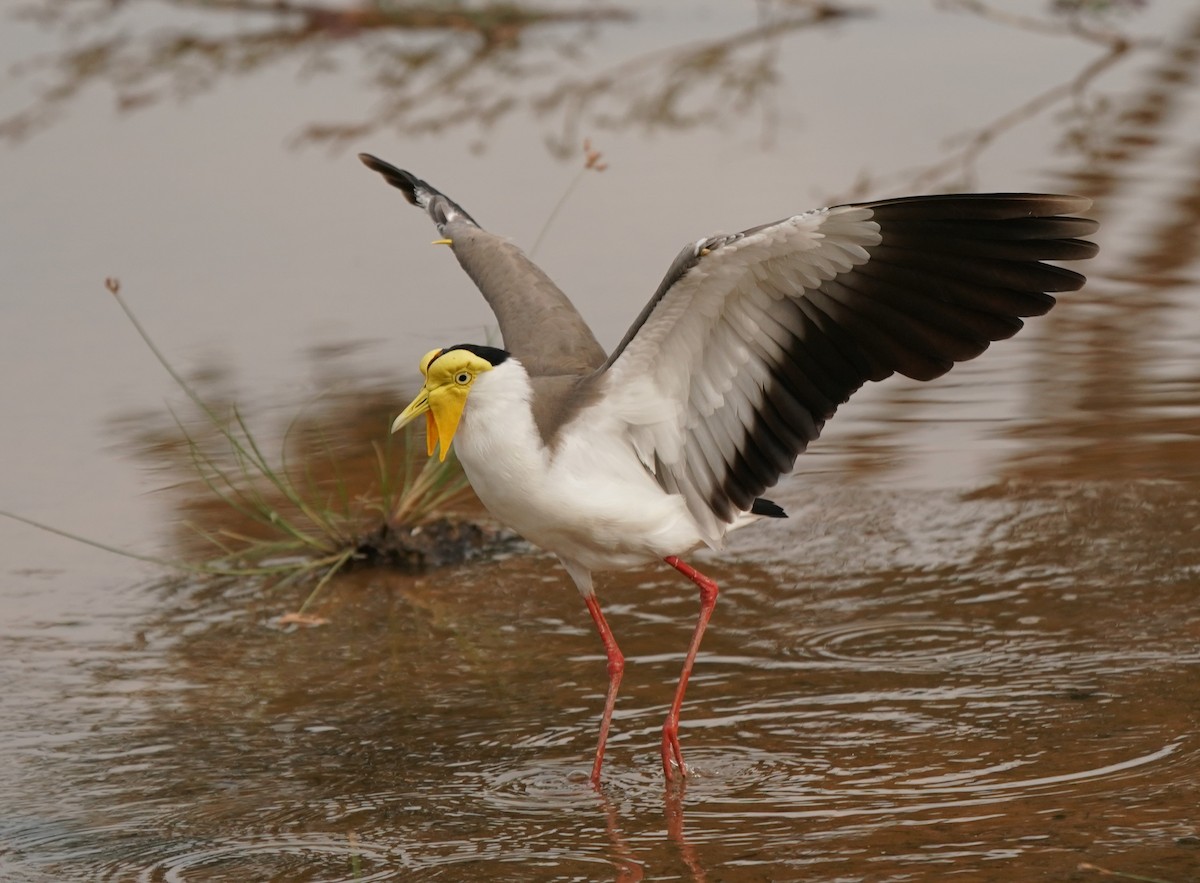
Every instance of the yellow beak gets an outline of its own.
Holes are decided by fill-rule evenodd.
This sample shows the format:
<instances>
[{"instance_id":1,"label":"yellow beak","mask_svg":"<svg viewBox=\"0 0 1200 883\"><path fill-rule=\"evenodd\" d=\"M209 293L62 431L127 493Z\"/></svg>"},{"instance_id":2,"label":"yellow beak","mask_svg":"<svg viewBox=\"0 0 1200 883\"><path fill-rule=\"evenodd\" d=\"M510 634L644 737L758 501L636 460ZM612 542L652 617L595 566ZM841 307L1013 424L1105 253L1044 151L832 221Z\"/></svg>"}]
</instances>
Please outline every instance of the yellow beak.
<instances>
[{"instance_id":1,"label":"yellow beak","mask_svg":"<svg viewBox=\"0 0 1200 883\"><path fill-rule=\"evenodd\" d=\"M437 387L431 390L427 385L393 422L391 431L396 432L423 414L426 418L427 455L432 456L439 442L441 447L439 460L445 460L461 419L466 395L458 395L456 387L450 386Z\"/></svg>"}]
</instances>

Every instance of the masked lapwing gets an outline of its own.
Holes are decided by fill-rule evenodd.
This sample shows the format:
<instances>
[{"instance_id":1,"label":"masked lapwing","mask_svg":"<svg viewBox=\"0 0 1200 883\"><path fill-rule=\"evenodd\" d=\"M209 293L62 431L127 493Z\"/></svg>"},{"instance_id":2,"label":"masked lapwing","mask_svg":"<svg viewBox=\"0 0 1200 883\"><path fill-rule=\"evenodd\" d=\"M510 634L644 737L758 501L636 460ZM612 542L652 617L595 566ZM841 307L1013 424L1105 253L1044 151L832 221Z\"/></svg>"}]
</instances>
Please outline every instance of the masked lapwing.
<instances>
[{"instance_id":1,"label":"masked lapwing","mask_svg":"<svg viewBox=\"0 0 1200 883\"><path fill-rule=\"evenodd\" d=\"M496 519L559 559L582 595L608 655L608 687L590 780L597 785L625 661L593 590L593 571L668 563L699 587L700 611L660 740L664 776L686 775L677 731L686 686L718 595L718 586L679 557L701 547L720 548L730 531L765 517L784 517L781 508L760 496L785 475L840 405L865 383L898 373L920 381L934 379L1022 328L1022 318L1045 314L1056 302L1050 293L1078 290L1084 276L1043 262L1090 259L1098 248L1080 237L1095 231L1096 222L1075 216L1091 203L1077 196L1019 193L917 196L822 208L736 233L699 239L684 248L622 341L607 354L564 293L513 243L480 227L464 209L425 181L365 153L359 158L424 211L494 311L504 349L465 343L431 350L419 363L425 386L392 425L394 431L425 415L429 452L445 457L451 444L477 496Z\"/></svg>"}]
</instances>

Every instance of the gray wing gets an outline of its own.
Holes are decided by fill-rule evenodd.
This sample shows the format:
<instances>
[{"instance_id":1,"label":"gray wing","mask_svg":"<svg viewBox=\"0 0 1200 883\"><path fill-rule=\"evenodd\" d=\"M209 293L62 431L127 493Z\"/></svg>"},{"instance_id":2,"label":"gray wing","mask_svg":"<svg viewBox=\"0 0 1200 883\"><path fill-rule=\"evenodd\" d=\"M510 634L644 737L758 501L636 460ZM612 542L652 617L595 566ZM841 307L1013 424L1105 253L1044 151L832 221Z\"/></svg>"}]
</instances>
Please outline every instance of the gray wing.
<instances>
[{"instance_id":1,"label":"gray wing","mask_svg":"<svg viewBox=\"0 0 1200 883\"><path fill-rule=\"evenodd\" d=\"M369 154L359 154L359 160L405 194L409 202L426 210L442 236L450 240L455 256L489 303L497 319L506 349L521 361L530 375L586 374L603 365L607 355L566 295L512 243L481 228L465 210L426 182Z\"/></svg>"},{"instance_id":2,"label":"gray wing","mask_svg":"<svg viewBox=\"0 0 1200 883\"><path fill-rule=\"evenodd\" d=\"M713 544L793 463L842 403L868 380L880 380L896 372L922 381L938 377L958 362L979 356L992 341L1013 336L1022 326L1022 318L1046 313L1056 301L1047 293L1080 289L1085 277L1041 262L1085 259L1096 254L1095 244L1076 238L1096 230L1094 221L1066 216L1087 209L1088 199L1032 193L914 197L821 209L733 235L705 239L685 248L628 334L593 380L599 391L594 404L625 429L639 457L667 491L681 494Z\"/></svg>"}]
</instances>

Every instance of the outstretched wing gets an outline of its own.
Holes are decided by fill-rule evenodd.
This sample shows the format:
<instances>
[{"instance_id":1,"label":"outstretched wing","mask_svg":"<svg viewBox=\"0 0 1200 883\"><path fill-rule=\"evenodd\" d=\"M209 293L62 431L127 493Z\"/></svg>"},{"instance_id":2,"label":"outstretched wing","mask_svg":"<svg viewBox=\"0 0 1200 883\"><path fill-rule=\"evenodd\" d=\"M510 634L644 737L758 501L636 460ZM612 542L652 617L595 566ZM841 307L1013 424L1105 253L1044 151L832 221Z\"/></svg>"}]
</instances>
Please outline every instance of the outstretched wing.
<instances>
[{"instance_id":1,"label":"outstretched wing","mask_svg":"<svg viewBox=\"0 0 1200 883\"><path fill-rule=\"evenodd\" d=\"M929 380L982 353L992 341L1010 337L1022 327L1021 317L1045 314L1056 301L1047 292L1077 290L1085 277L1041 262L1093 257L1097 246L1078 237L1095 231L1095 221L1066 216L1086 209L1091 202L1081 197L1027 194L913 197L821 209L733 235L701 240L681 252L649 304L593 381L603 390L594 405L629 432L638 455L666 491L682 494L712 543L786 471L842 403L867 380L880 380L896 372L918 380Z\"/></svg>"},{"instance_id":2,"label":"outstretched wing","mask_svg":"<svg viewBox=\"0 0 1200 883\"><path fill-rule=\"evenodd\" d=\"M455 255L491 307L498 321L505 348L522 362L531 375L586 374L604 364L607 355L566 295L512 243L481 228L465 210L432 186L409 173L368 154L359 154L359 160L405 194L409 202L426 210L442 236L448 239Z\"/></svg>"}]
</instances>

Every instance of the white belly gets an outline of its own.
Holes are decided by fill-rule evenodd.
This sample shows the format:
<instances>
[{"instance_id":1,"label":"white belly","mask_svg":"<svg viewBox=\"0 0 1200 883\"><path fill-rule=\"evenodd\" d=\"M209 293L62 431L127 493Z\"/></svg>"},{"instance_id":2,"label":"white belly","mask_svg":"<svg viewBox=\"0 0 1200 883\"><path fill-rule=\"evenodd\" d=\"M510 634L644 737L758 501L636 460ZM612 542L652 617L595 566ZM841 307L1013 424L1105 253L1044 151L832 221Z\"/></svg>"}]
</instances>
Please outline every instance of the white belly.
<instances>
[{"instance_id":1,"label":"white belly","mask_svg":"<svg viewBox=\"0 0 1200 883\"><path fill-rule=\"evenodd\" d=\"M454 440L455 449L475 492L494 517L540 547L592 570L628 567L674 555L682 555L702 544L700 533L681 496L667 494L638 461L630 446L578 433L568 435L552 456L543 446L526 408L508 408L502 421L470 400ZM513 421L516 411L524 411L522 420Z\"/></svg>"}]
</instances>

